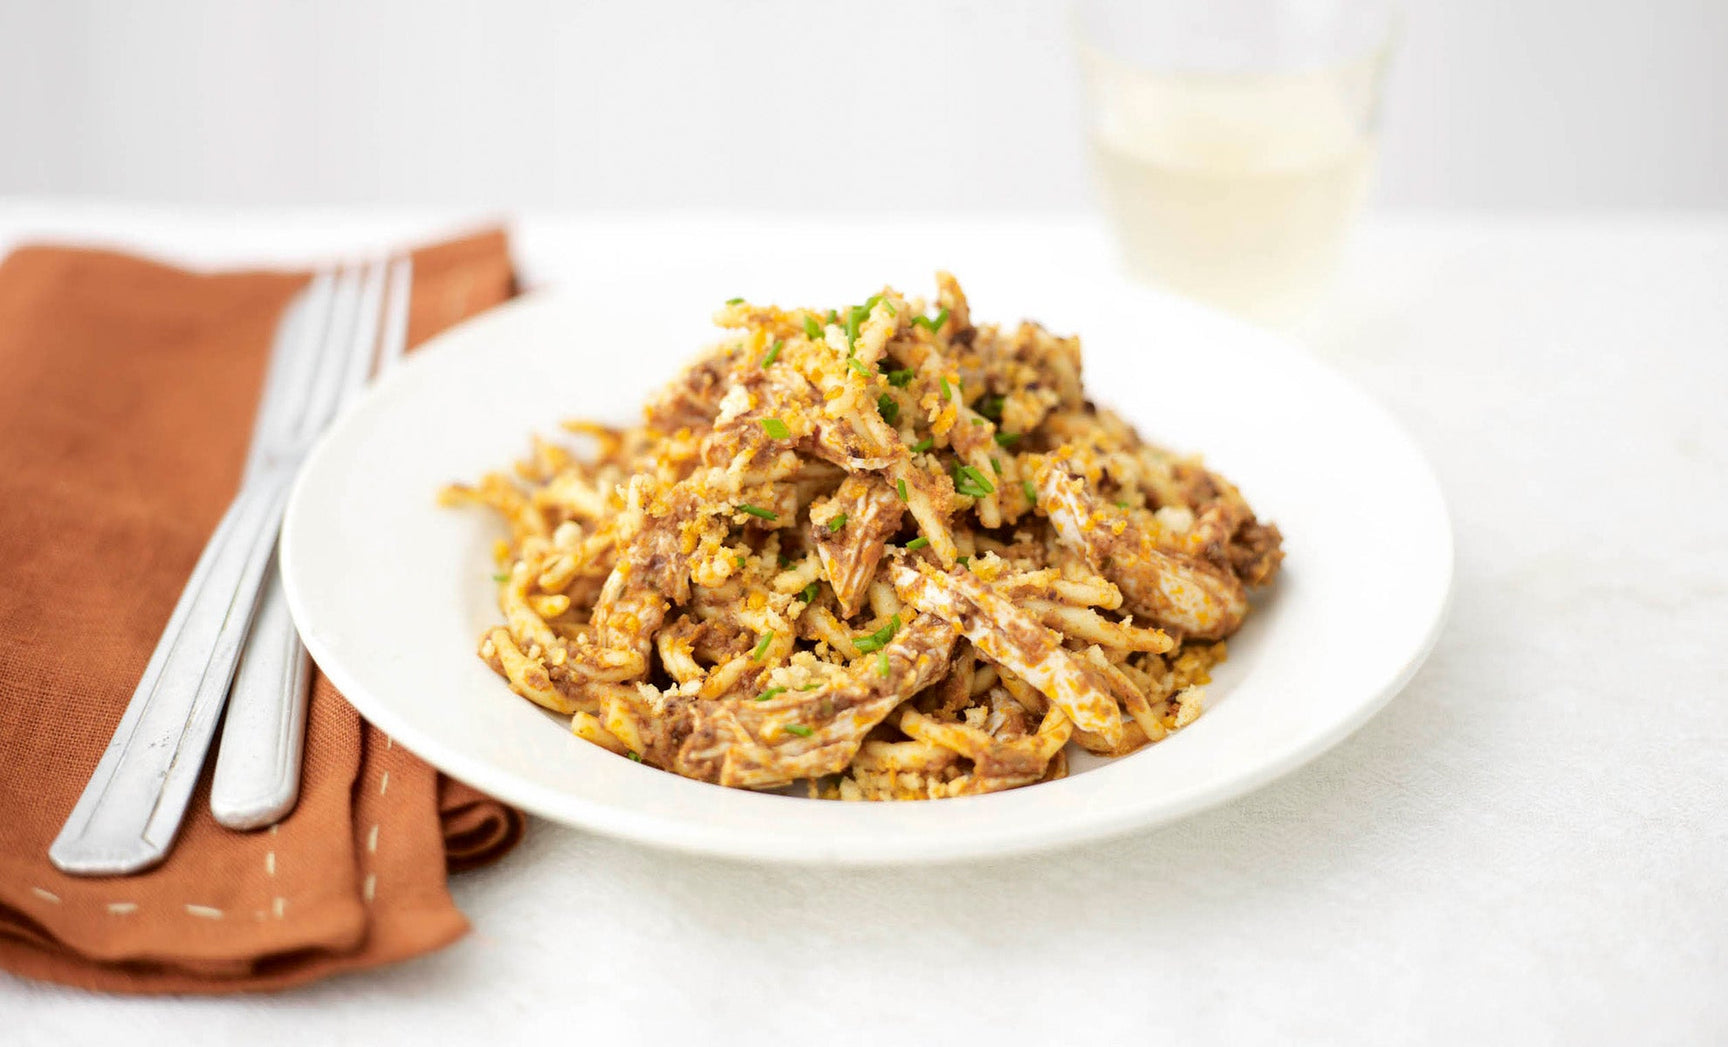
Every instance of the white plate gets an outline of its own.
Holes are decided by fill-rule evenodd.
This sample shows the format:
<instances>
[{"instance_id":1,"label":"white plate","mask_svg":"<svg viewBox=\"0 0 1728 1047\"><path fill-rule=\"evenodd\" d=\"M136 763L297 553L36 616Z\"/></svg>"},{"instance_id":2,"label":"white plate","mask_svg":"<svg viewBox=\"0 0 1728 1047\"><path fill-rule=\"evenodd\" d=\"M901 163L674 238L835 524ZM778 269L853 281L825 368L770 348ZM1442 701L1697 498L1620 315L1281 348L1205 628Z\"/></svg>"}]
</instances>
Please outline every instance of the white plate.
<instances>
[{"instance_id":1,"label":"white plate","mask_svg":"<svg viewBox=\"0 0 1728 1047\"><path fill-rule=\"evenodd\" d=\"M889 278L909 294L931 293L928 274L846 261L798 261L753 269L707 265L624 272L554 295L533 295L455 328L422 349L336 423L311 456L293 494L281 538L282 571L294 617L316 661L365 717L436 766L499 798L560 822L669 847L745 858L881 864L1023 851L1168 821L1251 790L1314 757L1358 727L1406 682L1430 649L1444 620L1452 568L1451 532L1440 491L1424 459L1393 421L1363 394L1289 343L1181 302L1042 263L1003 258L997 272L961 272L980 319L1034 318L1084 337L1086 385L1095 400L1116 407L1155 442L1204 453L1285 536L1286 568L1234 640L1199 721L1161 743L1055 782L995 794L922 803L851 804L726 789L632 763L571 736L564 723L511 693L475 656L477 635L497 618L489 546L503 529L484 512L438 509L434 492L446 481L474 478L521 455L531 431L550 432L563 417L633 420L643 399L715 333L707 316L733 293L791 305L861 300Z\"/></svg>"}]
</instances>

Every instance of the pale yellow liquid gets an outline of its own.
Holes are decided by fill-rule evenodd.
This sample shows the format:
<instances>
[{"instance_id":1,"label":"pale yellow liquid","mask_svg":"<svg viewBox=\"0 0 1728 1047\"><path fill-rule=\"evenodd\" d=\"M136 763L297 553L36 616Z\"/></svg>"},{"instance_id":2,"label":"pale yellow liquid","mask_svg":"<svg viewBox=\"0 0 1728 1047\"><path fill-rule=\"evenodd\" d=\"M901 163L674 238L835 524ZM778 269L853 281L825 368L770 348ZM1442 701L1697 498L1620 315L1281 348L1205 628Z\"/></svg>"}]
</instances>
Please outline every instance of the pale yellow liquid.
<instances>
[{"instance_id":1,"label":"pale yellow liquid","mask_svg":"<svg viewBox=\"0 0 1728 1047\"><path fill-rule=\"evenodd\" d=\"M1323 291L1335 271L1346 232L1366 193L1376 151L1363 114L1351 111L1359 96L1343 71L1272 76L1152 75L1117 71L1096 80L1101 110L1091 138L1095 161L1129 268L1138 276L1255 319L1279 323L1298 319Z\"/></svg>"}]
</instances>

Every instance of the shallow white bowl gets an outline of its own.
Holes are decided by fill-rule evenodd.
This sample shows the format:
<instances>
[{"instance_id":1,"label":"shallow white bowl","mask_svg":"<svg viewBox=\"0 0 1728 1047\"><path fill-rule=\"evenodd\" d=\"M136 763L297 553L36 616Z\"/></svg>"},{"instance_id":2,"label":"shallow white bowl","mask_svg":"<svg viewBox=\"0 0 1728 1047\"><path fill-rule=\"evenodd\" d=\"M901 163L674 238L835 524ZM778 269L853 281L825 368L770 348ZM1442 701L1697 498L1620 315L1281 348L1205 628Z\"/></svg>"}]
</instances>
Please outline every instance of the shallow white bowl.
<instances>
[{"instance_id":1,"label":"shallow white bowl","mask_svg":"<svg viewBox=\"0 0 1728 1047\"><path fill-rule=\"evenodd\" d=\"M523 454L530 432L550 433L563 417L630 421L648 394L715 335L706 318L734 293L794 305L862 300L888 277L909 294L929 293L928 274L870 267L861 260L790 260L753 269L745 287L725 267L695 264L613 274L602 283L527 297L461 325L429 343L341 418L311 455L292 496L282 534L280 562L293 615L316 661L364 716L437 767L504 800L561 822L664 846L752 859L861 863L937 860L1035 849L1168 821L1246 792L1313 758L1363 723L1409 679L1433 645L1444 618L1453 566L1447 509L1428 465L1399 427L1365 395L1291 344L1195 307L1111 280L1076 280L1056 263L1003 258L995 271L964 273L976 318L1010 321L1027 316L1084 337L1087 387L1094 400L1117 408L1154 442L1200 452L1284 531L1288 560L1216 672L1204 717L1166 741L1111 763L1085 762L1067 779L991 795L920 803L850 804L718 788L624 760L572 736L564 723L511 693L475 656L477 635L498 618L489 547L502 528L483 512L438 509L434 493L447 481L474 478Z\"/></svg>"}]
</instances>

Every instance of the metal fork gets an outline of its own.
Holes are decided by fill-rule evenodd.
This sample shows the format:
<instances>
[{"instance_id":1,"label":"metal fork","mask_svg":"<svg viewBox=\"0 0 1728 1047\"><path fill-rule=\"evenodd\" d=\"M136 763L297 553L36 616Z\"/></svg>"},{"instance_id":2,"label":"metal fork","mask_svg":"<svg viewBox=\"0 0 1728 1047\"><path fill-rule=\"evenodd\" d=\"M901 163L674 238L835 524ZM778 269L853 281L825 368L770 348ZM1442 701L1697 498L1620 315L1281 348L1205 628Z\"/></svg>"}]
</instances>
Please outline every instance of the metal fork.
<instances>
[{"instance_id":1,"label":"metal fork","mask_svg":"<svg viewBox=\"0 0 1728 1047\"><path fill-rule=\"evenodd\" d=\"M351 268L338 274L320 273L280 321L252 443L251 457L240 489L204 549L107 749L48 854L61 871L81 875L114 875L139 871L159 863L170 850L202 767L235 670L271 556L289 486L312 441L332 417L355 371L364 376L376 338L378 317L364 313L363 283L376 279Z\"/></svg>"},{"instance_id":2,"label":"metal fork","mask_svg":"<svg viewBox=\"0 0 1728 1047\"><path fill-rule=\"evenodd\" d=\"M235 830L258 829L280 821L297 802L307 712L310 660L289 615L279 576L273 561L228 700L211 788L210 808L218 823ZM412 275L412 261L404 256L392 263L382 311L383 333L379 343L376 373L380 377L400 359L406 344ZM372 363L369 355L358 355L344 382L343 401L350 399L363 384ZM376 316L379 289L371 271L362 292L362 316Z\"/></svg>"}]
</instances>

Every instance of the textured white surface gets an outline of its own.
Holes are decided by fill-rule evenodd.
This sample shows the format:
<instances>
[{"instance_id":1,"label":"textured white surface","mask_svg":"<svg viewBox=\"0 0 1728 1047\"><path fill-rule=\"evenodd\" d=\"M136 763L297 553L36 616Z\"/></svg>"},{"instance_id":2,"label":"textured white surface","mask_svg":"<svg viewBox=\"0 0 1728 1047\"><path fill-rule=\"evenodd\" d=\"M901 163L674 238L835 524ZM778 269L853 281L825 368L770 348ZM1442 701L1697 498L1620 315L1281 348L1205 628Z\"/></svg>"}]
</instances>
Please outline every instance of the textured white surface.
<instances>
[{"instance_id":1,"label":"textured white surface","mask_svg":"<svg viewBox=\"0 0 1728 1047\"><path fill-rule=\"evenodd\" d=\"M1308 330L1318 350L1384 398L1429 452L1450 498L1459 549L1452 625L1411 687L1359 733L1311 765L1239 802L1160 831L1036 858L899 871L808 871L679 858L540 824L519 853L454 888L477 930L457 947L422 961L276 996L222 1001L114 999L0 979L0 1005L10 1042L511 1042L895 1042L899 1041L1102 1042L1713 1042L1728 1036L1728 804L1728 219L1384 222L1366 229L1339 308ZM108 234L201 260L303 256L317 244L434 227L435 220L189 216L0 204L0 244L26 229ZM809 236L811 228L723 220L641 226L542 220L523 223L524 260L547 280L577 269L582 252L650 250L676 233ZM1097 251L1084 225L1020 225L1024 250ZM990 238L985 229L921 223L930 248Z\"/></svg>"}]
</instances>

